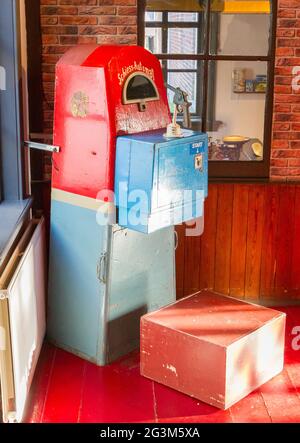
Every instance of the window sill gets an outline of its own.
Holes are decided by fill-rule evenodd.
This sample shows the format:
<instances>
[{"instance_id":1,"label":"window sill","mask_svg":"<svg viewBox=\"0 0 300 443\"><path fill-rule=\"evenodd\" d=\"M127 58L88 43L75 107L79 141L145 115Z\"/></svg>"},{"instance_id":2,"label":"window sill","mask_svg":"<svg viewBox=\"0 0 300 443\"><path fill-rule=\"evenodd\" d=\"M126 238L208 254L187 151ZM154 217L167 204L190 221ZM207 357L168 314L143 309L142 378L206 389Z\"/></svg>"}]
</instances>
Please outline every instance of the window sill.
<instances>
[{"instance_id":1,"label":"window sill","mask_svg":"<svg viewBox=\"0 0 300 443\"><path fill-rule=\"evenodd\" d=\"M0 267L5 260L22 226L25 219L28 215L33 200L29 198L24 200L18 201L4 201L0 203Z\"/></svg>"}]
</instances>

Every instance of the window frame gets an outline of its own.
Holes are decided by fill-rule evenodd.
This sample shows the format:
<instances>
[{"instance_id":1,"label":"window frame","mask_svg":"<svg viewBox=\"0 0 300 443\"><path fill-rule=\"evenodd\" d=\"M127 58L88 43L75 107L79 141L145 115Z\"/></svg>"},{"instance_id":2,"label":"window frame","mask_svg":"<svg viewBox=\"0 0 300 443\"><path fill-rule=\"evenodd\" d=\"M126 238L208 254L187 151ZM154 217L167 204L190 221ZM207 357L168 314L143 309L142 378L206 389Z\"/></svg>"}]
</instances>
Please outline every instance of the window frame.
<instances>
[{"instance_id":1,"label":"window frame","mask_svg":"<svg viewBox=\"0 0 300 443\"><path fill-rule=\"evenodd\" d=\"M221 179L249 179L264 180L269 178L273 115L274 89L275 65L276 35L278 0L271 0L271 20L269 40L269 53L265 56L224 55L212 54L209 53L210 26L210 18L212 1L208 0L205 17L204 46L204 54L154 54L161 60L203 60L204 64L203 92L202 123L202 129L205 133L206 129L208 102L208 69L210 61L258 61L267 63L267 72L268 78L265 107L264 120L264 155L262 161L210 161L209 164L209 174L210 178ZM144 47L145 39L145 30L146 24L145 20L146 0L141 0L138 4L138 44Z\"/></svg>"},{"instance_id":2,"label":"window frame","mask_svg":"<svg viewBox=\"0 0 300 443\"><path fill-rule=\"evenodd\" d=\"M3 0L1 6L2 10L0 20L0 46L2 41L5 50L0 51L0 65L5 68L6 76L6 89L0 92L0 152L1 156L0 171L1 190L0 203L6 201L21 201L24 197L25 186L24 179L23 127L22 120L21 62L20 45L20 37L19 16L20 12L18 0Z\"/></svg>"}]
</instances>

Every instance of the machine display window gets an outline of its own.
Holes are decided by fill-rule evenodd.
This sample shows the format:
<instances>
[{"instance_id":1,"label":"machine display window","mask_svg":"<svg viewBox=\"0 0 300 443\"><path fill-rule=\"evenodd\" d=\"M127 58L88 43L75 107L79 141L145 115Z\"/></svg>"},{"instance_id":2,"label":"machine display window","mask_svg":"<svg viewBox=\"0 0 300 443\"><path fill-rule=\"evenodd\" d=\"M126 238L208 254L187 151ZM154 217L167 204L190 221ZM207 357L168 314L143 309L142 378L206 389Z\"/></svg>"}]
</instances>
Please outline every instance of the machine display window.
<instances>
[{"instance_id":1,"label":"machine display window","mask_svg":"<svg viewBox=\"0 0 300 443\"><path fill-rule=\"evenodd\" d=\"M123 104L136 103L142 103L159 99L159 94L155 84L151 78L144 74L138 73L134 73L129 76L125 83L123 91Z\"/></svg>"}]
</instances>

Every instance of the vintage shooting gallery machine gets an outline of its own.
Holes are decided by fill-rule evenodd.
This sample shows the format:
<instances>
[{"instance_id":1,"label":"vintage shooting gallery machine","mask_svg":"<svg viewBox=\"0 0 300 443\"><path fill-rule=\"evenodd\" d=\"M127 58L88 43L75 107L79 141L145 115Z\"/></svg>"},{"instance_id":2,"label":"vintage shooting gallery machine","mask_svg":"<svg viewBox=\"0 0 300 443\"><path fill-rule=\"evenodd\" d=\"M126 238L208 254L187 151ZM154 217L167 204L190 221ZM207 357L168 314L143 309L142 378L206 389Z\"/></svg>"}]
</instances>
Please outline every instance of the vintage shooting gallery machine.
<instances>
[{"instance_id":1,"label":"vintage shooting gallery machine","mask_svg":"<svg viewBox=\"0 0 300 443\"><path fill-rule=\"evenodd\" d=\"M54 144L59 147L53 157L49 286L48 335L52 342L99 365L103 365L136 347L139 341L139 323L141 315L165 305L175 300L175 244L174 225L198 218L203 218L204 201L207 194L207 135L189 130L181 130L171 117L160 63L152 54L140 47L82 45L69 50L58 63L56 73Z\"/></svg>"}]
</instances>

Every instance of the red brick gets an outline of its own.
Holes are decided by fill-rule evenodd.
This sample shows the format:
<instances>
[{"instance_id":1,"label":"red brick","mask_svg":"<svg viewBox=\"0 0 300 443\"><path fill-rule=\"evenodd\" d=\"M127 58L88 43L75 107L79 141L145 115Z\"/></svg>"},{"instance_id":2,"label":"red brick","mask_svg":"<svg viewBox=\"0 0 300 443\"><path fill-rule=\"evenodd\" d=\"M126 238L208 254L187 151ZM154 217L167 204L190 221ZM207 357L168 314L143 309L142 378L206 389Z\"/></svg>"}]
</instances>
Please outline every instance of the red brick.
<instances>
[{"instance_id":1,"label":"red brick","mask_svg":"<svg viewBox=\"0 0 300 443\"><path fill-rule=\"evenodd\" d=\"M281 123L274 123L273 126L273 130L276 131L289 131L290 129L290 124L286 123L285 123L279 122Z\"/></svg>"},{"instance_id":2,"label":"red brick","mask_svg":"<svg viewBox=\"0 0 300 443\"><path fill-rule=\"evenodd\" d=\"M42 32L45 34L67 35L71 34L69 35L77 34L78 30L77 26L42 26Z\"/></svg>"},{"instance_id":3,"label":"red brick","mask_svg":"<svg viewBox=\"0 0 300 443\"><path fill-rule=\"evenodd\" d=\"M275 103L282 103L280 102L287 103L300 103L300 95L292 94L276 94L275 97Z\"/></svg>"},{"instance_id":4,"label":"red brick","mask_svg":"<svg viewBox=\"0 0 300 443\"><path fill-rule=\"evenodd\" d=\"M42 61L43 63L52 64L52 63L56 64L60 57L60 55L56 54L43 54L42 57Z\"/></svg>"},{"instance_id":5,"label":"red brick","mask_svg":"<svg viewBox=\"0 0 300 443\"><path fill-rule=\"evenodd\" d=\"M47 46L43 46L43 54L63 54L65 51L73 46L55 45L53 46L49 45Z\"/></svg>"},{"instance_id":6,"label":"red brick","mask_svg":"<svg viewBox=\"0 0 300 443\"><path fill-rule=\"evenodd\" d=\"M59 43L59 39L58 36L54 35L45 35L45 33L42 37L42 43L45 44L57 44Z\"/></svg>"},{"instance_id":7,"label":"red brick","mask_svg":"<svg viewBox=\"0 0 300 443\"><path fill-rule=\"evenodd\" d=\"M76 15L78 12L78 8L76 7L71 7L65 6L67 7L49 6L42 6L41 9L41 15Z\"/></svg>"},{"instance_id":8,"label":"red brick","mask_svg":"<svg viewBox=\"0 0 300 443\"><path fill-rule=\"evenodd\" d=\"M43 16L45 17L41 17L41 24L44 25L56 25L58 22L58 17L52 16L48 17L50 16Z\"/></svg>"},{"instance_id":9,"label":"red brick","mask_svg":"<svg viewBox=\"0 0 300 443\"><path fill-rule=\"evenodd\" d=\"M97 37L91 36L79 36L78 39L78 44L96 44L97 42Z\"/></svg>"},{"instance_id":10,"label":"red brick","mask_svg":"<svg viewBox=\"0 0 300 443\"><path fill-rule=\"evenodd\" d=\"M137 32L137 27L135 26L121 26L117 28L117 33L121 35L136 34Z\"/></svg>"},{"instance_id":11,"label":"red brick","mask_svg":"<svg viewBox=\"0 0 300 443\"><path fill-rule=\"evenodd\" d=\"M276 85L289 85L289 87L292 83L292 81L293 77L291 76L276 76Z\"/></svg>"},{"instance_id":12,"label":"red brick","mask_svg":"<svg viewBox=\"0 0 300 443\"><path fill-rule=\"evenodd\" d=\"M133 45L137 44L137 36L135 35L129 35L125 36L99 36L97 40L98 44L114 44L129 45Z\"/></svg>"},{"instance_id":13,"label":"red brick","mask_svg":"<svg viewBox=\"0 0 300 443\"><path fill-rule=\"evenodd\" d=\"M59 38L61 46L62 45L74 45L78 44L78 36L60 36Z\"/></svg>"},{"instance_id":14,"label":"red brick","mask_svg":"<svg viewBox=\"0 0 300 443\"><path fill-rule=\"evenodd\" d=\"M300 157L300 152L298 152L298 149L300 149L300 142L298 141L291 141L290 143L292 151L293 150L291 155L289 156L292 157Z\"/></svg>"},{"instance_id":15,"label":"red brick","mask_svg":"<svg viewBox=\"0 0 300 443\"><path fill-rule=\"evenodd\" d=\"M132 25L136 24L137 20L138 19L134 16L129 16L107 15L103 15L98 17L98 24L105 25L123 25L121 24L128 25Z\"/></svg>"},{"instance_id":16,"label":"red brick","mask_svg":"<svg viewBox=\"0 0 300 443\"><path fill-rule=\"evenodd\" d=\"M275 75L291 75L293 67L291 66L276 66L275 69Z\"/></svg>"},{"instance_id":17,"label":"red brick","mask_svg":"<svg viewBox=\"0 0 300 443\"><path fill-rule=\"evenodd\" d=\"M80 26L79 29L79 34L82 35L112 35L117 33L117 27L109 26L83 26L85 27Z\"/></svg>"},{"instance_id":18,"label":"red brick","mask_svg":"<svg viewBox=\"0 0 300 443\"><path fill-rule=\"evenodd\" d=\"M291 127L292 131L300 131L300 123L292 123Z\"/></svg>"},{"instance_id":19,"label":"red brick","mask_svg":"<svg viewBox=\"0 0 300 443\"><path fill-rule=\"evenodd\" d=\"M283 18L295 18L296 16L296 10L292 9L279 9L278 12L278 17Z\"/></svg>"},{"instance_id":20,"label":"red brick","mask_svg":"<svg viewBox=\"0 0 300 443\"><path fill-rule=\"evenodd\" d=\"M52 64L48 64L42 63L42 72L49 73L54 73L55 71L55 65Z\"/></svg>"},{"instance_id":21,"label":"red brick","mask_svg":"<svg viewBox=\"0 0 300 443\"><path fill-rule=\"evenodd\" d=\"M84 5L88 6L97 5L97 0L60 0L60 4L63 5L72 5L76 6L80 5Z\"/></svg>"},{"instance_id":22,"label":"red brick","mask_svg":"<svg viewBox=\"0 0 300 443\"><path fill-rule=\"evenodd\" d=\"M300 64L300 57L292 57L288 58L278 58L277 61L277 65L280 66L299 66Z\"/></svg>"},{"instance_id":23,"label":"red brick","mask_svg":"<svg viewBox=\"0 0 300 443\"><path fill-rule=\"evenodd\" d=\"M282 176L286 177L289 173L289 168L287 167L271 167L271 175Z\"/></svg>"},{"instance_id":24,"label":"red brick","mask_svg":"<svg viewBox=\"0 0 300 443\"><path fill-rule=\"evenodd\" d=\"M291 114L287 113L281 113L283 114L276 113L275 115L274 113L274 118L273 118L275 122L289 122L291 119Z\"/></svg>"},{"instance_id":25,"label":"red brick","mask_svg":"<svg viewBox=\"0 0 300 443\"><path fill-rule=\"evenodd\" d=\"M278 38L277 41L277 46L280 47L290 47L294 48L295 47L299 47L300 45L300 38Z\"/></svg>"},{"instance_id":26,"label":"red brick","mask_svg":"<svg viewBox=\"0 0 300 443\"><path fill-rule=\"evenodd\" d=\"M277 29L277 33L276 31L277 37L294 37L295 35L295 31L294 29L278 28Z\"/></svg>"},{"instance_id":27,"label":"red brick","mask_svg":"<svg viewBox=\"0 0 300 443\"><path fill-rule=\"evenodd\" d=\"M90 25L96 25L98 22L97 17L91 16L64 16L59 18L59 23L62 25L85 25L83 24Z\"/></svg>"},{"instance_id":28,"label":"red brick","mask_svg":"<svg viewBox=\"0 0 300 443\"><path fill-rule=\"evenodd\" d=\"M299 28L300 26L300 20L298 19L280 19L280 17L277 23L279 24L279 27L286 28Z\"/></svg>"},{"instance_id":29,"label":"red brick","mask_svg":"<svg viewBox=\"0 0 300 443\"><path fill-rule=\"evenodd\" d=\"M279 56L293 56L295 52L294 48L290 47L277 47L276 50L276 55Z\"/></svg>"},{"instance_id":30,"label":"red brick","mask_svg":"<svg viewBox=\"0 0 300 443\"><path fill-rule=\"evenodd\" d=\"M273 140L272 142L272 146L274 149L277 148L283 148L281 149L289 148L289 142L286 140Z\"/></svg>"},{"instance_id":31,"label":"red brick","mask_svg":"<svg viewBox=\"0 0 300 443\"><path fill-rule=\"evenodd\" d=\"M288 166L293 167L300 167L300 158L296 159L288 159ZM298 174L299 176L300 174L300 169Z\"/></svg>"},{"instance_id":32,"label":"red brick","mask_svg":"<svg viewBox=\"0 0 300 443\"><path fill-rule=\"evenodd\" d=\"M300 0L279 0L278 2L279 8L300 8Z\"/></svg>"},{"instance_id":33,"label":"red brick","mask_svg":"<svg viewBox=\"0 0 300 443\"><path fill-rule=\"evenodd\" d=\"M274 86L274 91L275 93L284 94L291 94L292 92L292 88L291 83L289 86L285 85L282 85L278 84Z\"/></svg>"},{"instance_id":34,"label":"red brick","mask_svg":"<svg viewBox=\"0 0 300 443\"><path fill-rule=\"evenodd\" d=\"M103 6L99 7L79 7L79 14L82 15L115 15L116 13L116 8L112 6Z\"/></svg>"},{"instance_id":35,"label":"red brick","mask_svg":"<svg viewBox=\"0 0 300 443\"><path fill-rule=\"evenodd\" d=\"M134 6L136 5L138 0L115 0L114 3L115 5L126 6ZM101 0L99 0L99 4L101 4Z\"/></svg>"},{"instance_id":36,"label":"red brick","mask_svg":"<svg viewBox=\"0 0 300 443\"><path fill-rule=\"evenodd\" d=\"M118 15L123 15L128 16L132 15L137 16L137 8L133 6L131 7L120 7L122 6L118 7L117 12Z\"/></svg>"},{"instance_id":37,"label":"red brick","mask_svg":"<svg viewBox=\"0 0 300 443\"><path fill-rule=\"evenodd\" d=\"M274 167L284 167L288 166L288 159L284 159L278 158L280 159L271 159L270 165Z\"/></svg>"},{"instance_id":38,"label":"red brick","mask_svg":"<svg viewBox=\"0 0 300 443\"><path fill-rule=\"evenodd\" d=\"M275 112L282 113L286 113L291 112L292 107L291 106L290 104L275 104L274 107L274 112L277 113Z\"/></svg>"},{"instance_id":39,"label":"red brick","mask_svg":"<svg viewBox=\"0 0 300 443\"><path fill-rule=\"evenodd\" d=\"M55 78L55 75L50 73L42 73L42 76L43 82L53 82Z\"/></svg>"}]
</instances>

